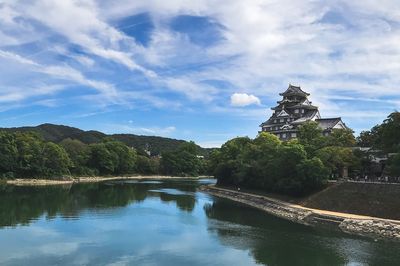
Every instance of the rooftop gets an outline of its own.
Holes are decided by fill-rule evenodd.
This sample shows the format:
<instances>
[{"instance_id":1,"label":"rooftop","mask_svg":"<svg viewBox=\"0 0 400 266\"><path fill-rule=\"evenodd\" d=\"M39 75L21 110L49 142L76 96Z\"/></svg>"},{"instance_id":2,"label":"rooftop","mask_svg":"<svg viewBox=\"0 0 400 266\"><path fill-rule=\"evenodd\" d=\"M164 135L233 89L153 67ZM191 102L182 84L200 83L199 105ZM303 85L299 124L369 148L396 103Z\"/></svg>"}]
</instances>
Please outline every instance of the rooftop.
<instances>
[{"instance_id":1,"label":"rooftop","mask_svg":"<svg viewBox=\"0 0 400 266\"><path fill-rule=\"evenodd\" d=\"M309 96L310 94L302 90L300 86L295 86L291 84L289 84L289 86L287 90L284 92L279 94L282 96L289 95L298 95Z\"/></svg>"}]
</instances>

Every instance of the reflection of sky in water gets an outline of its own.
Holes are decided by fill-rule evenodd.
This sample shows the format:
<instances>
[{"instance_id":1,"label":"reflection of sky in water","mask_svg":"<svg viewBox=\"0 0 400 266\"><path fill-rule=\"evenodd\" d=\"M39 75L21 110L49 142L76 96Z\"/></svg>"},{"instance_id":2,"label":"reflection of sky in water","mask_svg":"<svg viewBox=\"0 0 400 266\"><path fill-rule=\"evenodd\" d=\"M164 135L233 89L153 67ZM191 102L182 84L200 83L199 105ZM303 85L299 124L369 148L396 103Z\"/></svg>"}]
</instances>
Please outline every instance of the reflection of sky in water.
<instances>
[{"instance_id":1,"label":"reflection of sky in water","mask_svg":"<svg viewBox=\"0 0 400 266\"><path fill-rule=\"evenodd\" d=\"M162 181L148 180L144 181L138 180L122 180L118 181L112 181L107 183L112 184L160 184L164 183Z\"/></svg>"},{"instance_id":2,"label":"reflection of sky in water","mask_svg":"<svg viewBox=\"0 0 400 266\"><path fill-rule=\"evenodd\" d=\"M168 188L151 186L153 192L171 195L167 198L151 196L125 205L103 208L88 208L81 211L71 220L58 215L48 220L45 213L28 226L0 227L0 265L169 265L254 265L261 262L273 265L394 265L393 249L387 249L388 261L381 256L384 249L377 243L334 233L322 233L306 227L292 224L264 214L257 210L225 200L221 200L202 193L182 191L178 188L171 188L170 182ZM179 207L178 200L191 200L194 205L192 209L183 208L185 201ZM107 187L107 192L118 190L112 195L118 199L121 186ZM101 195L93 194L89 199L93 201L94 206Z\"/></svg>"},{"instance_id":3,"label":"reflection of sky in water","mask_svg":"<svg viewBox=\"0 0 400 266\"><path fill-rule=\"evenodd\" d=\"M4 229L0 231L0 239L7 239L7 244L0 240L0 264L18 264L43 265L60 264L77 265L89 263L93 265L159 265L160 261L164 265L185 265L189 263L193 265L248 265L250 261L247 251L235 250L219 245L217 240L209 236L202 207L204 200L199 203L192 213L187 213L180 211L172 205L160 204L159 200L152 198L142 203L128 206L124 212L117 212L115 216L98 216L91 213L83 213L79 220L73 221L57 218L49 222L43 217L28 227L23 226L15 228Z\"/></svg>"},{"instance_id":4,"label":"reflection of sky in water","mask_svg":"<svg viewBox=\"0 0 400 266\"><path fill-rule=\"evenodd\" d=\"M165 194L176 195L193 195L194 193L187 192L176 189L168 188L165 188L161 189L149 190L150 192L167 193Z\"/></svg>"}]
</instances>

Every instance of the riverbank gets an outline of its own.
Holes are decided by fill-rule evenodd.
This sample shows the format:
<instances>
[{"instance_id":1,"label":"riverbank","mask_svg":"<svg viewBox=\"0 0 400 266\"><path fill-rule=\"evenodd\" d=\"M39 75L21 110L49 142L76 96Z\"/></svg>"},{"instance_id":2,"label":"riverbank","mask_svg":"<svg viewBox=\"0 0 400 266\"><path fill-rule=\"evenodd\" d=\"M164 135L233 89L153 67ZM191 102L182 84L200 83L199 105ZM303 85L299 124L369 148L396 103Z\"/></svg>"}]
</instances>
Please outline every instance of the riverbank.
<instances>
[{"instance_id":1,"label":"riverbank","mask_svg":"<svg viewBox=\"0 0 400 266\"><path fill-rule=\"evenodd\" d=\"M337 212L310 208L276 199L271 198L264 196L211 186L203 186L199 189L212 195L240 202L262 210L272 215L297 223L303 224L309 226L318 226L329 227L347 233L360 236L369 237L375 239L387 239L400 241L400 221L396 220L384 219L375 217Z\"/></svg>"},{"instance_id":2,"label":"riverbank","mask_svg":"<svg viewBox=\"0 0 400 266\"><path fill-rule=\"evenodd\" d=\"M6 180L6 184L10 185L21 186L36 186L59 185L64 185L78 183L92 183L108 181L117 180L141 180L148 179L152 180L167 179L177 179L190 178L194 179L209 178L204 176L194 177L188 177L166 176L157 175L149 176L145 176L139 175L141 176L126 176L104 177L80 177L72 178L69 180L62 180L40 179L22 179Z\"/></svg>"}]
</instances>

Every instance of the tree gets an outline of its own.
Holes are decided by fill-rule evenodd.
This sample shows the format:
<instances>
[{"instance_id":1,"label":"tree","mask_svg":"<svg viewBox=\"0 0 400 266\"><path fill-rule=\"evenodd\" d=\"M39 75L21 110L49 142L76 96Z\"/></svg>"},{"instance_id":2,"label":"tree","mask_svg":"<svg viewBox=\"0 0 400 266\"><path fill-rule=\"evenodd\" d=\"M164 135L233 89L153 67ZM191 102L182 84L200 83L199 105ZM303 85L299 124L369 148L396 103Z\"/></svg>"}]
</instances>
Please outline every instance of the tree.
<instances>
[{"instance_id":1,"label":"tree","mask_svg":"<svg viewBox=\"0 0 400 266\"><path fill-rule=\"evenodd\" d=\"M356 140L351 129L333 129L331 133L331 134L326 137L326 145L331 146L352 147L356 146Z\"/></svg>"},{"instance_id":2,"label":"tree","mask_svg":"<svg viewBox=\"0 0 400 266\"><path fill-rule=\"evenodd\" d=\"M203 169L203 164L201 160L198 156L198 147L192 142L188 142L180 145L176 151L166 152L162 153L162 156L160 162L160 169L162 173L167 175L188 176L196 176L200 174Z\"/></svg>"},{"instance_id":3,"label":"tree","mask_svg":"<svg viewBox=\"0 0 400 266\"><path fill-rule=\"evenodd\" d=\"M89 145L90 151L90 158L88 162L89 166L95 169L99 174L104 175L110 174L114 173L114 172L118 158L116 158L115 154L113 154L109 151L104 143L100 143L98 144L93 144Z\"/></svg>"},{"instance_id":4,"label":"tree","mask_svg":"<svg viewBox=\"0 0 400 266\"><path fill-rule=\"evenodd\" d=\"M13 178L17 165L18 151L15 138L15 135L8 133L4 132L0 132L0 177L9 178Z\"/></svg>"},{"instance_id":5,"label":"tree","mask_svg":"<svg viewBox=\"0 0 400 266\"><path fill-rule=\"evenodd\" d=\"M16 132L15 135L16 144L18 152L17 164L16 171L16 176L21 177L37 177L42 175L42 160L43 142L37 134L29 132L27 133Z\"/></svg>"},{"instance_id":6,"label":"tree","mask_svg":"<svg viewBox=\"0 0 400 266\"><path fill-rule=\"evenodd\" d=\"M399 177L400 175L400 152L389 158L388 163L388 169L389 175L393 176L394 177Z\"/></svg>"},{"instance_id":7,"label":"tree","mask_svg":"<svg viewBox=\"0 0 400 266\"><path fill-rule=\"evenodd\" d=\"M327 168L331 175L340 176L342 175L342 172L345 167L349 167L356 160L351 149L346 147L330 146L321 149L316 152L316 156L320 159Z\"/></svg>"},{"instance_id":8,"label":"tree","mask_svg":"<svg viewBox=\"0 0 400 266\"><path fill-rule=\"evenodd\" d=\"M362 147L373 147L377 149L380 149L388 153L395 152L400 149L400 138L397 136L400 136L400 113L396 111L388 116L383 122L382 124L374 126L370 131L363 131L357 139L357 144Z\"/></svg>"},{"instance_id":9,"label":"tree","mask_svg":"<svg viewBox=\"0 0 400 266\"><path fill-rule=\"evenodd\" d=\"M112 140L105 140L104 143L108 151L110 152L113 159L114 170L113 173L118 174L126 174L131 173L134 171L136 163L136 157L137 155L135 150L126 146L126 145L121 142L117 141L115 141L111 139Z\"/></svg>"},{"instance_id":10,"label":"tree","mask_svg":"<svg viewBox=\"0 0 400 266\"><path fill-rule=\"evenodd\" d=\"M322 129L319 127L317 122L313 121L309 121L299 126L299 130L298 137L299 143L303 145L307 153L311 158L315 155L315 151L325 146L326 144L326 139L327 138L322 135Z\"/></svg>"},{"instance_id":11,"label":"tree","mask_svg":"<svg viewBox=\"0 0 400 266\"><path fill-rule=\"evenodd\" d=\"M378 132L379 126L375 126L369 131L362 131L358 137L356 139L357 145L361 147L371 147L377 144Z\"/></svg>"},{"instance_id":12,"label":"tree","mask_svg":"<svg viewBox=\"0 0 400 266\"><path fill-rule=\"evenodd\" d=\"M43 148L41 156L42 159L41 174L46 177L57 177L70 174L69 169L72 163L66 151L60 146L56 144L51 142L43 143Z\"/></svg>"},{"instance_id":13,"label":"tree","mask_svg":"<svg viewBox=\"0 0 400 266\"><path fill-rule=\"evenodd\" d=\"M60 144L66 151L71 159L71 163L70 170L72 174L81 176L90 175L95 175L92 169L88 167L88 162L90 158L90 150L89 146L78 140L68 138L61 141Z\"/></svg>"},{"instance_id":14,"label":"tree","mask_svg":"<svg viewBox=\"0 0 400 266\"><path fill-rule=\"evenodd\" d=\"M376 142L376 146L377 146L387 152L395 152L399 150L400 150L400 112L392 112L379 128L378 133L379 138L377 138Z\"/></svg>"},{"instance_id":15,"label":"tree","mask_svg":"<svg viewBox=\"0 0 400 266\"><path fill-rule=\"evenodd\" d=\"M329 172L320 159L315 157L311 159L305 159L298 165L296 170L298 171L300 182L302 186L298 192L299 194L304 195L319 189L325 184L329 177Z\"/></svg>"},{"instance_id":16,"label":"tree","mask_svg":"<svg viewBox=\"0 0 400 266\"><path fill-rule=\"evenodd\" d=\"M149 158L145 156L139 155L137 157L137 168L136 168L138 173L147 175L152 174L157 174L159 171L159 163L157 159L153 158Z\"/></svg>"}]
</instances>

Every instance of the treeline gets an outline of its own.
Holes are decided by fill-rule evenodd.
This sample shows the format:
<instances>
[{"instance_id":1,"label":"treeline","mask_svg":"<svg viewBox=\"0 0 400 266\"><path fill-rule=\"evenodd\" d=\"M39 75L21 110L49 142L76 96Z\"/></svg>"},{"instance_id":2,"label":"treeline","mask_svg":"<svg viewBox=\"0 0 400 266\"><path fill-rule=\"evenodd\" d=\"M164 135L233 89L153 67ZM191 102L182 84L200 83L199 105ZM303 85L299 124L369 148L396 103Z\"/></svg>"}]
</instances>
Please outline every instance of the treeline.
<instances>
[{"instance_id":1,"label":"treeline","mask_svg":"<svg viewBox=\"0 0 400 266\"><path fill-rule=\"evenodd\" d=\"M361 132L359 137L357 139L357 144L362 147L369 147L375 150L377 154L390 155L386 163L385 174L396 177L400 177L400 112L397 111L390 114L383 122L383 123L375 126L370 130ZM357 155L363 160L364 168L371 168L371 156L369 153L360 151Z\"/></svg>"},{"instance_id":2,"label":"treeline","mask_svg":"<svg viewBox=\"0 0 400 266\"><path fill-rule=\"evenodd\" d=\"M204 160L198 156L198 146L192 142L182 144L172 152L166 152L159 156L152 157L137 153L135 149L111 138L106 137L99 143L87 144L75 139L65 139L57 144L52 142L43 140L36 132L0 132L0 178L6 179L19 178L39 178L62 179L72 176L122 175L133 174L156 174L186 176L192 176L202 174L205 168Z\"/></svg>"},{"instance_id":3,"label":"treeline","mask_svg":"<svg viewBox=\"0 0 400 266\"><path fill-rule=\"evenodd\" d=\"M42 124L37 126L31 127L3 128L0 128L0 131L13 132L35 132L46 141L50 141L58 144L65 139L71 139L78 140L86 144L100 143L104 138L108 137L121 142L130 147L135 148L138 154L144 154L145 150L150 152L152 156L157 156L164 152L175 151L178 146L186 142L187 141L155 136L145 136L130 134L118 134L108 135L101 132L92 130L86 131L76 128L62 125L46 124ZM200 154L206 156L210 153L211 149L203 148L197 145Z\"/></svg>"},{"instance_id":4,"label":"treeline","mask_svg":"<svg viewBox=\"0 0 400 266\"><path fill-rule=\"evenodd\" d=\"M330 176L339 175L343 168L350 165L354 159L350 147L356 142L350 130L336 130L332 135L324 137L316 122L311 122L302 126L299 133L299 138L284 142L274 135L263 131L255 140L244 137L236 138L225 143L219 151L215 151L211 156L210 163L219 185L229 185L259 189L267 191L292 195L303 195L319 189L323 186Z\"/></svg>"}]
</instances>

